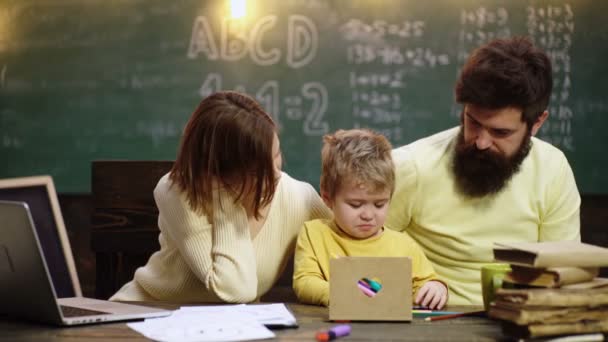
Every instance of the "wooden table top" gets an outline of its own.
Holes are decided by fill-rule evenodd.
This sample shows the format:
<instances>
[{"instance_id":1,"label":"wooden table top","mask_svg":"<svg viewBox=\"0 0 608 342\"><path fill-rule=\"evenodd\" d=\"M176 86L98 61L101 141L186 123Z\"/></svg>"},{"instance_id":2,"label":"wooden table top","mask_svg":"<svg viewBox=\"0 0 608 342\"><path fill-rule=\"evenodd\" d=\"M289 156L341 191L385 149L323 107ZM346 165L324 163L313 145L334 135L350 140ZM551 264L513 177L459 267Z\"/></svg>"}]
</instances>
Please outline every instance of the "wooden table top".
<instances>
[{"instance_id":1,"label":"wooden table top","mask_svg":"<svg viewBox=\"0 0 608 342\"><path fill-rule=\"evenodd\" d=\"M416 317L412 322L351 322L352 333L348 336L340 338L339 341L474 341L495 341L504 339L498 322L482 317L464 317L430 322ZM114 342L123 341L148 341L145 337L127 326L125 322L69 327L57 327L27 322L0 317L0 339L14 341L110 341ZM328 320L328 308L299 304L286 304L298 320L299 328L293 329L275 330L276 340L285 341L293 341L300 340L313 341L316 331L325 330L336 324ZM448 307L449 311L479 311L479 307ZM180 305L156 303L152 305L176 310Z\"/></svg>"}]
</instances>

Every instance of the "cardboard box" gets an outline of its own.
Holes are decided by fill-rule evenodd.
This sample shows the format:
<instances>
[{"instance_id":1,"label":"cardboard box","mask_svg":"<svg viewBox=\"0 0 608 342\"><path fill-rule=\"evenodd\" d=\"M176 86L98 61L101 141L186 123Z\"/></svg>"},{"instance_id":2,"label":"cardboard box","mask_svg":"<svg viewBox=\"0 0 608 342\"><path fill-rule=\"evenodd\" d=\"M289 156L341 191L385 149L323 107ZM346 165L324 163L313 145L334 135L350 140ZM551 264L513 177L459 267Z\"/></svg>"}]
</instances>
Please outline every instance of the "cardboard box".
<instances>
[{"instance_id":1,"label":"cardboard box","mask_svg":"<svg viewBox=\"0 0 608 342\"><path fill-rule=\"evenodd\" d=\"M329 320L392 321L412 321L412 272L411 259L406 257L339 257L330 260L330 291ZM358 281L365 278L378 280L383 288L372 296L366 295L358 286Z\"/></svg>"}]
</instances>

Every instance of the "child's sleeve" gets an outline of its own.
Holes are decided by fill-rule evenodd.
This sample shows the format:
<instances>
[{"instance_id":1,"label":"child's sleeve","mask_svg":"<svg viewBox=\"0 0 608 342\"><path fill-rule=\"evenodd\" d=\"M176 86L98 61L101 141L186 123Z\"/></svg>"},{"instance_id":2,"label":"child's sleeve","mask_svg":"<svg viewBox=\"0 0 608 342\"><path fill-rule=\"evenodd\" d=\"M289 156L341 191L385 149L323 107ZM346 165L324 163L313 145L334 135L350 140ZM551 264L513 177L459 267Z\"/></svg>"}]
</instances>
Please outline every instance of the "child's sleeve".
<instances>
[{"instance_id":1,"label":"child's sleeve","mask_svg":"<svg viewBox=\"0 0 608 342\"><path fill-rule=\"evenodd\" d=\"M427 282L432 280L440 282L444 284L446 288L449 288L445 282L441 280L435 272L433 267L431 263L426 256L418 244L412 239L409 247L411 252L412 264L412 294L414 299L419 289Z\"/></svg>"},{"instance_id":2,"label":"child's sleeve","mask_svg":"<svg viewBox=\"0 0 608 342\"><path fill-rule=\"evenodd\" d=\"M329 283L325 278L322 272L316 255L313 246L314 239L311 239L306 223L300 232L297 241L294 262L293 289L299 301L303 303L328 306L329 304Z\"/></svg>"}]
</instances>

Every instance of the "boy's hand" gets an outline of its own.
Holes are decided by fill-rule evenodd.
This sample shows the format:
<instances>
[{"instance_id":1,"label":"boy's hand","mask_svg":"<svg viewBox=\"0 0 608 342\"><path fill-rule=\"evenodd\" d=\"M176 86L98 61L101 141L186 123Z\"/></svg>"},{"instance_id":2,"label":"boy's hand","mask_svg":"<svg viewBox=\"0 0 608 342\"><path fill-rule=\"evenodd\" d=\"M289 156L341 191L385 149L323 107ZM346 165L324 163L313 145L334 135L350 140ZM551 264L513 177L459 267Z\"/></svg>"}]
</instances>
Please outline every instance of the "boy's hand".
<instances>
[{"instance_id":1,"label":"boy's hand","mask_svg":"<svg viewBox=\"0 0 608 342\"><path fill-rule=\"evenodd\" d=\"M442 283L438 281L428 281L419 289L416 295L415 304L432 309L442 309L447 302L448 292L447 287Z\"/></svg>"}]
</instances>

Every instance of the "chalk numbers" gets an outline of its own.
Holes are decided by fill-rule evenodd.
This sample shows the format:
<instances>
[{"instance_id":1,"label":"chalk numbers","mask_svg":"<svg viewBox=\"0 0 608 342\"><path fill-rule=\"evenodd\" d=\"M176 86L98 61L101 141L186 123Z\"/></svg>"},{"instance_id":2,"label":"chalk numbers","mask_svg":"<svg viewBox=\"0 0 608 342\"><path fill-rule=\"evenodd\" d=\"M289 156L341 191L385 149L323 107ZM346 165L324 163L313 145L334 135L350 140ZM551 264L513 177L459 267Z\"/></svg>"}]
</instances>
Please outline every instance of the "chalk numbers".
<instances>
[{"instance_id":1,"label":"chalk numbers","mask_svg":"<svg viewBox=\"0 0 608 342\"><path fill-rule=\"evenodd\" d=\"M530 6L526 7L528 33L542 49L546 51L552 61L554 85L549 108L550 116L548 121L544 123L539 133L539 137L567 151L574 151L576 147L572 133L572 123L574 116L571 106L570 95L572 87L571 75L572 69L570 52L575 28L574 13L570 4L563 3L558 5Z\"/></svg>"},{"instance_id":2,"label":"chalk numbers","mask_svg":"<svg viewBox=\"0 0 608 342\"><path fill-rule=\"evenodd\" d=\"M281 127L285 119L293 121L302 121L302 131L305 136L319 136L329 132L329 125L325 118L327 112L329 97L326 86L319 82L308 82L303 84L301 88L300 94L284 96L280 95L280 86L278 81L274 80L270 80L262 83L255 92L248 90L244 85L236 85L232 89L250 94L254 94L255 98L272 117L276 124ZM219 90L224 89L222 75L215 73L209 73L206 77L199 89L199 95L203 98Z\"/></svg>"}]
</instances>

